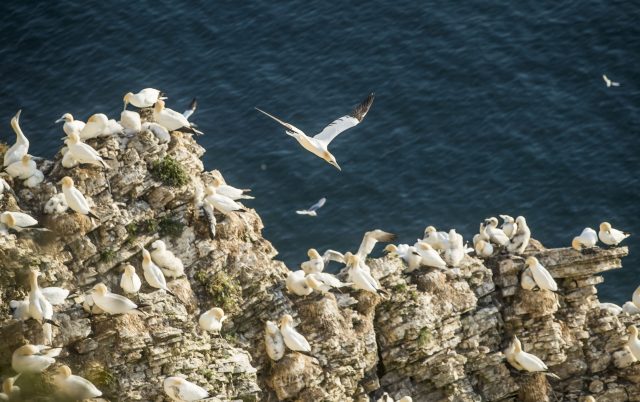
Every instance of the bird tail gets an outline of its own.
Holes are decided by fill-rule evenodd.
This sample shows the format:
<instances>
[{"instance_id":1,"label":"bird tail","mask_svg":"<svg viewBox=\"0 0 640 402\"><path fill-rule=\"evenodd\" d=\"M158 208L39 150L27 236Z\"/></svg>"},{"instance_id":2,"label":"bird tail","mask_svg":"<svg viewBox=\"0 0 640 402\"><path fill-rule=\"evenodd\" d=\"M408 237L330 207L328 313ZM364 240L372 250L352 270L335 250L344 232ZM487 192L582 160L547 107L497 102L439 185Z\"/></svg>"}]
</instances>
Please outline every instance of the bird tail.
<instances>
[{"instance_id":1,"label":"bird tail","mask_svg":"<svg viewBox=\"0 0 640 402\"><path fill-rule=\"evenodd\" d=\"M92 218L97 219L95 220L100 220L100 218L92 212L90 211L88 211L87 214L89 216Z\"/></svg>"},{"instance_id":2,"label":"bird tail","mask_svg":"<svg viewBox=\"0 0 640 402\"><path fill-rule=\"evenodd\" d=\"M561 380L561 378L557 375L553 373L549 372L544 372L545 376L558 380Z\"/></svg>"}]
</instances>

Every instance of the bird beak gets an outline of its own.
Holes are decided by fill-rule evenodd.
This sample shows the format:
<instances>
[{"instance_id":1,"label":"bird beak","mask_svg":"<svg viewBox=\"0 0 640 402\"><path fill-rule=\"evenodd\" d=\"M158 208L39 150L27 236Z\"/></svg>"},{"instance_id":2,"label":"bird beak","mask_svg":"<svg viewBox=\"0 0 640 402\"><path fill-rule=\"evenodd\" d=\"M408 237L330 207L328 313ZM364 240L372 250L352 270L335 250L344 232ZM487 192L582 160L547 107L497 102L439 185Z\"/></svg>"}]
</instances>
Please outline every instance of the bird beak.
<instances>
[{"instance_id":1,"label":"bird beak","mask_svg":"<svg viewBox=\"0 0 640 402\"><path fill-rule=\"evenodd\" d=\"M335 167L340 171L341 171L341 169L337 162L328 162Z\"/></svg>"},{"instance_id":2,"label":"bird beak","mask_svg":"<svg viewBox=\"0 0 640 402\"><path fill-rule=\"evenodd\" d=\"M128 103L127 101L124 101L124 104L123 111L125 111L127 107Z\"/></svg>"},{"instance_id":3,"label":"bird beak","mask_svg":"<svg viewBox=\"0 0 640 402\"><path fill-rule=\"evenodd\" d=\"M60 117L62 118L57 119L55 122L55 123L59 123L64 121L64 118Z\"/></svg>"}]
</instances>

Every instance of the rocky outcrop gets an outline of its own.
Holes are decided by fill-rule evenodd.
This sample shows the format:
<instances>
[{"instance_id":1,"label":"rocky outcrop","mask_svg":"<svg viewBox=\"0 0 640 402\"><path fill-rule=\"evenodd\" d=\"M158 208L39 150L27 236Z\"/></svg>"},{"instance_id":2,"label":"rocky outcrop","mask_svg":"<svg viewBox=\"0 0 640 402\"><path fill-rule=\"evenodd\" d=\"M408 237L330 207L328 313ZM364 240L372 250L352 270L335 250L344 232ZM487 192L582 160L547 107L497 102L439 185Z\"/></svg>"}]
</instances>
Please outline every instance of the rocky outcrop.
<instances>
[{"instance_id":1,"label":"rocky outcrop","mask_svg":"<svg viewBox=\"0 0 640 402\"><path fill-rule=\"evenodd\" d=\"M221 173L205 171L200 159L204 151L190 136L175 131L165 144L147 130L130 136L117 136L89 141L101 154L112 158L109 170L87 167L63 168L60 154L39 166L47 178L41 186L29 189L10 181L16 195L6 192L0 195L0 210L22 210L36 216L49 231L27 231L0 237L0 376L13 375L10 365L12 351L26 343L42 344L45 340L41 324L33 320L19 321L12 318L9 300L22 300L28 291L26 277L29 268L41 270L41 286L63 286L74 293L63 305L55 307L52 345L64 347L59 360L96 384L106 400L168 400L162 389L163 378L179 374L207 389L215 400L365 401L386 391L396 398L410 394L414 401L513 401L576 400L591 394L599 401L640 401L640 363L634 363L624 348L627 325L639 321L638 316L616 315L599 307L595 285L602 282L601 272L621 267L621 258L628 254L625 247L582 253L569 249L547 249L533 240L524 257L534 254L559 282L559 292L523 290L518 283L525 266L523 256L500 254L484 261L467 255L458 268L444 271L424 268L406 275L401 260L389 257L368 260L369 267L390 295L385 298L357 290L299 297L287 293L283 283L289 269L275 259L276 251L261 235L262 221L252 209L229 216L217 215L216 235L211 237L207 220L196 204L199 189ZM87 291L100 281L118 294L123 264L131 263L142 277L140 249L161 238L184 263L186 276L168 282L174 296L144 284L141 293L133 298L142 311L118 316L93 314L83 306ZM276 321L287 312L313 347L309 355L289 351L275 363L265 355L264 326L267 320ZM68 212L56 213L44 205L60 191L57 182L69 174L79 189L93 201L99 221ZM507 364L503 352L514 334L522 340L525 350L542 358L559 379L519 372ZM22 376L18 381L27 400L49 400L52 389L50 369L41 376ZM219 337L200 330L196 318L213 306L222 307L229 316Z\"/></svg>"}]
</instances>

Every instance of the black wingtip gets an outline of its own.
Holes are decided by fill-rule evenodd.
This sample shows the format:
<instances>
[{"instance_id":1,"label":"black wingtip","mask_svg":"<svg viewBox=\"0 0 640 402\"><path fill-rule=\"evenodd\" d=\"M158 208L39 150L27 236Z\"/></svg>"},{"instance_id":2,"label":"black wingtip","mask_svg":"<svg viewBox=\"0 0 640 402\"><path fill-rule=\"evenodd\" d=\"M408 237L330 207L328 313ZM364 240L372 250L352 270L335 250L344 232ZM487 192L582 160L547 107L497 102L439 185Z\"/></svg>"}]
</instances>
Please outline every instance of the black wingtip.
<instances>
[{"instance_id":1,"label":"black wingtip","mask_svg":"<svg viewBox=\"0 0 640 402\"><path fill-rule=\"evenodd\" d=\"M189 106L190 109L194 111L196 110L197 106L197 99L198 98L194 97Z\"/></svg>"}]
</instances>

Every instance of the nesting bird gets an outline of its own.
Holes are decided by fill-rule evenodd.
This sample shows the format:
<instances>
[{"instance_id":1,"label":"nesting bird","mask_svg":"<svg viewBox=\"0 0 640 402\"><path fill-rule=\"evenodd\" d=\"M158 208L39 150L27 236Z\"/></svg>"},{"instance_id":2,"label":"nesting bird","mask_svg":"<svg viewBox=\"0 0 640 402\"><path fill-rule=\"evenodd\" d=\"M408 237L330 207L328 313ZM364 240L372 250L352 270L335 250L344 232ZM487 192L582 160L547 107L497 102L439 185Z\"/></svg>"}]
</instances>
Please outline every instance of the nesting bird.
<instances>
[{"instance_id":1,"label":"nesting bird","mask_svg":"<svg viewBox=\"0 0 640 402\"><path fill-rule=\"evenodd\" d=\"M156 122L167 129L169 131L182 131L200 135L204 133L195 129L184 115L173 110L165 107L165 102L159 98L153 107L153 117Z\"/></svg>"},{"instance_id":2,"label":"nesting bird","mask_svg":"<svg viewBox=\"0 0 640 402\"><path fill-rule=\"evenodd\" d=\"M189 402L201 400L209 397L208 393L205 389L180 377L167 377L163 382L163 387L165 392L173 401L182 402Z\"/></svg>"},{"instance_id":3,"label":"nesting bird","mask_svg":"<svg viewBox=\"0 0 640 402\"><path fill-rule=\"evenodd\" d=\"M301 264L301 268L305 274L319 273L323 271L325 262L316 249L310 248L307 254L309 258L309 261L306 261Z\"/></svg>"},{"instance_id":4,"label":"nesting bird","mask_svg":"<svg viewBox=\"0 0 640 402\"><path fill-rule=\"evenodd\" d=\"M54 382L60 394L73 400L81 400L98 397L102 395L102 392L92 383L88 380L78 375L73 375L71 370L67 365L63 365L57 368L57 373L54 377Z\"/></svg>"},{"instance_id":5,"label":"nesting bird","mask_svg":"<svg viewBox=\"0 0 640 402\"><path fill-rule=\"evenodd\" d=\"M166 245L163 240L156 240L151 245L152 250L151 252L151 256L153 260L160 268L165 275L166 276L172 278L176 278L184 275L184 266L181 260L177 257L169 250L167 250Z\"/></svg>"},{"instance_id":6,"label":"nesting bird","mask_svg":"<svg viewBox=\"0 0 640 402\"><path fill-rule=\"evenodd\" d=\"M203 330L211 332L219 333L222 327L222 323L227 319L227 317L222 309L217 307L214 307L199 316L199 325Z\"/></svg>"},{"instance_id":7,"label":"nesting bird","mask_svg":"<svg viewBox=\"0 0 640 402\"><path fill-rule=\"evenodd\" d=\"M630 236L630 233L625 232L612 228L609 222L604 222L600 224L598 236L603 243L609 246L616 246L625 239Z\"/></svg>"},{"instance_id":8,"label":"nesting bird","mask_svg":"<svg viewBox=\"0 0 640 402\"><path fill-rule=\"evenodd\" d=\"M493 253L494 251L493 247L490 242L481 239L479 240L478 240L474 247L477 256L484 258L490 257Z\"/></svg>"},{"instance_id":9,"label":"nesting bird","mask_svg":"<svg viewBox=\"0 0 640 402\"><path fill-rule=\"evenodd\" d=\"M436 230L435 226L429 226L425 228L423 240L424 241L432 246L435 250L444 251L448 247L449 237L448 233Z\"/></svg>"},{"instance_id":10,"label":"nesting bird","mask_svg":"<svg viewBox=\"0 0 640 402\"><path fill-rule=\"evenodd\" d=\"M212 186L207 186L205 192L204 203L208 203L215 209L226 215L230 215L233 211L245 211L244 207L228 197L218 194L216 189Z\"/></svg>"},{"instance_id":11,"label":"nesting bird","mask_svg":"<svg viewBox=\"0 0 640 402\"><path fill-rule=\"evenodd\" d=\"M311 348L308 342L303 335L296 331L292 324L293 324L293 319L291 315L286 314L281 317L280 322L280 329L284 342L287 347L293 351L304 352L310 352Z\"/></svg>"},{"instance_id":12,"label":"nesting bird","mask_svg":"<svg viewBox=\"0 0 640 402\"><path fill-rule=\"evenodd\" d=\"M285 347L284 340L279 328L274 322L270 321L266 321L265 326L265 347L267 354L272 360L277 361L281 359L284 355L285 351Z\"/></svg>"},{"instance_id":13,"label":"nesting bird","mask_svg":"<svg viewBox=\"0 0 640 402\"><path fill-rule=\"evenodd\" d=\"M70 133L65 140L68 149L64 156L63 160L67 158L67 164L73 165L73 162L101 166L107 169L111 168L106 162L104 158L91 146L81 141L80 136L76 133ZM71 163L68 162L70 158Z\"/></svg>"},{"instance_id":14,"label":"nesting bird","mask_svg":"<svg viewBox=\"0 0 640 402\"><path fill-rule=\"evenodd\" d=\"M540 289L544 289L556 292L558 288L557 284L547 269L543 266L540 263L536 257L531 256L526 259L525 263L527 267L531 270L531 274L537 285Z\"/></svg>"},{"instance_id":15,"label":"nesting bird","mask_svg":"<svg viewBox=\"0 0 640 402\"><path fill-rule=\"evenodd\" d=\"M343 287L350 286L352 283L345 283L341 281L333 275L328 273L320 272L322 273L314 273L308 274L305 278L305 283L313 290L315 290L323 294L328 293L332 289L339 289Z\"/></svg>"},{"instance_id":16,"label":"nesting bird","mask_svg":"<svg viewBox=\"0 0 640 402\"><path fill-rule=\"evenodd\" d=\"M137 274L134 267L127 263L124 267L124 271L121 277L120 282L120 286L125 293L131 294L135 294L140 290L141 286L141 279Z\"/></svg>"},{"instance_id":17,"label":"nesting bird","mask_svg":"<svg viewBox=\"0 0 640 402\"><path fill-rule=\"evenodd\" d=\"M384 294L385 292L381 289L379 284L371 274L369 268L365 269L361 266L364 265L357 254L345 253L345 261L347 265L348 273L348 281L353 284L351 285L354 289L367 291L376 294Z\"/></svg>"},{"instance_id":18,"label":"nesting bird","mask_svg":"<svg viewBox=\"0 0 640 402\"><path fill-rule=\"evenodd\" d=\"M33 158L30 154L24 154L20 160L13 163L6 167L5 170L12 178L17 178L23 180L27 179L34 175L38 171L36 163Z\"/></svg>"},{"instance_id":19,"label":"nesting bird","mask_svg":"<svg viewBox=\"0 0 640 402\"><path fill-rule=\"evenodd\" d=\"M54 122L57 123L64 122L63 126L63 130L67 136L73 133L79 134L83 130L85 126L84 122L79 120L75 120L70 113L65 113L57 120Z\"/></svg>"},{"instance_id":20,"label":"nesting bird","mask_svg":"<svg viewBox=\"0 0 640 402\"><path fill-rule=\"evenodd\" d=\"M225 183L217 177L215 175L212 179L212 185L216 190L217 194L227 197L233 200L244 199L254 199L254 197L246 194L245 193L252 191L249 189L239 189L229 185Z\"/></svg>"},{"instance_id":21,"label":"nesting bird","mask_svg":"<svg viewBox=\"0 0 640 402\"><path fill-rule=\"evenodd\" d=\"M501 228L504 233L509 239L513 238L514 237L517 231L517 222L516 224L514 218L508 215L499 215L500 217L503 221L502 227Z\"/></svg>"},{"instance_id":22,"label":"nesting bird","mask_svg":"<svg viewBox=\"0 0 640 402\"><path fill-rule=\"evenodd\" d=\"M25 213L12 211L6 211L0 214L0 223L6 225L7 228L14 230L19 232L27 228L37 225L39 223L36 219Z\"/></svg>"},{"instance_id":23,"label":"nesting bird","mask_svg":"<svg viewBox=\"0 0 640 402\"><path fill-rule=\"evenodd\" d=\"M142 257L143 255L142 265L144 278L151 287L164 290L168 293L174 295L169 289L167 285L166 279L162 271L152 260L150 253L146 249L142 248Z\"/></svg>"},{"instance_id":24,"label":"nesting bird","mask_svg":"<svg viewBox=\"0 0 640 402\"><path fill-rule=\"evenodd\" d=\"M140 115L136 112L127 110L121 111L120 121L119 123L127 134L134 134L140 132L142 129L142 124Z\"/></svg>"},{"instance_id":25,"label":"nesting bird","mask_svg":"<svg viewBox=\"0 0 640 402\"><path fill-rule=\"evenodd\" d=\"M109 119L104 113L98 113L89 117L83 129L78 134L79 138L83 140L112 135L123 132L125 128L113 119Z\"/></svg>"},{"instance_id":26,"label":"nesting bird","mask_svg":"<svg viewBox=\"0 0 640 402\"><path fill-rule=\"evenodd\" d=\"M636 325L629 325L627 329L629 336L626 346L628 347L632 355L636 360L640 360L640 341L638 338L638 331Z\"/></svg>"},{"instance_id":27,"label":"nesting bird","mask_svg":"<svg viewBox=\"0 0 640 402\"><path fill-rule=\"evenodd\" d=\"M522 254L528 246L531 236L531 232L527 224L526 219L522 216L518 216L515 221L517 225L517 230L507 247L508 252L514 252L518 254Z\"/></svg>"},{"instance_id":28,"label":"nesting bird","mask_svg":"<svg viewBox=\"0 0 640 402\"><path fill-rule=\"evenodd\" d=\"M27 154L29 149L29 142L27 138L22 131L19 124L19 120L21 113L20 109L16 114L11 120L11 125L16 135L16 140L15 144L10 147L4 154L3 166L6 167L13 163L21 160L23 156Z\"/></svg>"},{"instance_id":29,"label":"nesting bird","mask_svg":"<svg viewBox=\"0 0 640 402\"><path fill-rule=\"evenodd\" d=\"M434 250L432 246L427 243L422 241L417 243L416 248L417 252L421 258L421 265L430 267L441 268L446 268L447 264L440 256L438 252Z\"/></svg>"},{"instance_id":30,"label":"nesting bird","mask_svg":"<svg viewBox=\"0 0 640 402\"><path fill-rule=\"evenodd\" d=\"M51 348L41 345L36 345L28 344L20 347L13 352L12 357L12 366L13 370L19 373L40 373L46 369L51 365L55 363L55 359L61 352L62 348Z\"/></svg>"},{"instance_id":31,"label":"nesting bird","mask_svg":"<svg viewBox=\"0 0 640 402\"><path fill-rule=\"evenodd\" d=\"M523 351L521 343L518 338L514 336L511 350L510 351L511 356L507 358L510 363L514 362L513 367L521 371L523 370L529 372L543 372L549 369L541 359L534 355Z\"/></svg>"},{"instance_id":32,"label":"nesting bird","mask_svg":"<svg viewBox=\"0 0 640 402\"><path fill-rule=\"evenodd\" d=\"M497 227L498 221L496 217L491 217L485 220L485 230L491 242L497 245L502 246L506 246L510 243L510 239L503 230Z\"/></svg>"},{"instance_id":33,"label":"nesting bird","mask_svg":"<svg viewBox=\"0 0 640 402\"><path fill-rule=\"evenodd\" d=\"M444 259L449 266L453 267L457 267L461 263L464 258L465 254L465 248L463 244L463 240L462 236L456 233L455 229L451 229L449 233L449 240L446 247L444 254Z\"/></svg>"},{"instance_id":34,"label":"nesting bird","mask_svg":"<svg viewBox=\"0 0 640 402\"><path fill-rule=\"evenodd\" d=\"M133 310L137 309L137 305L126 297L116 294L110 292L104 284L100 283L95 285L91 294L93 301L100 309L109 314L123 314L131 312Z\"/></svg>"},{"instance_id":35,"label":"nesting bird","mask_svg":"<svg viewBox=\"0 0 640 402\"><path fill-rule=\"evenodd\" d=\"M312 293L314 291L308 285L305 279L305 272L301 270L296 271L289 271L285 283L286 287L289 292L294 294L298 296L306 296Z\"/></svg>"},{"instance_id":36,"label":"nesting bird","mask_svg":"<svg viewBox=\"0 0 640 402\"><path fill-rule=\"evenodd\" d=\"M84 195L74 186L74 182L72 178L66 175L60 182L62 186L62 191L64 195L67 204L69 208L78 213L82 215L86 215L95 219L99 219L92 211Z\"/></svg>"},{"instance_id":37,"label":"nesting bird","mask_svg":"<svg viewBox=\"0 0 640 402\"><path fill-rule=\"evenodd\" d=\"M145 88L136 93L129 92L123 97L124 106L123 110L126 110L127 105L130 104L138 108L145 108L153 106L158 100L162 100L167 99L162 92L156 89L152 88Z\"/></svg>"},{"instance_id":38,"label":"nesting bird","mask_svg":"<svg viewBox=\"0 0 640 402\"><path fill-rule=\"evenodd\" d=\"M572 243L572 248L578 251L582 251L586 249L590 249L596 246L598 236L594 229L588 228L584 228L580 235L573 238Z\"/></svg>"}]
</instances>

